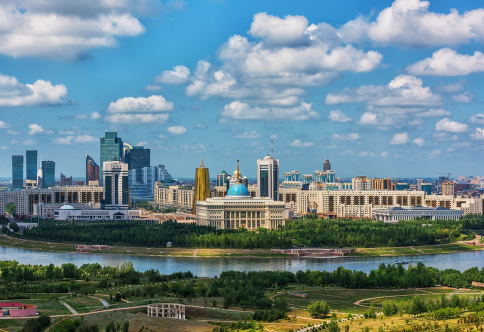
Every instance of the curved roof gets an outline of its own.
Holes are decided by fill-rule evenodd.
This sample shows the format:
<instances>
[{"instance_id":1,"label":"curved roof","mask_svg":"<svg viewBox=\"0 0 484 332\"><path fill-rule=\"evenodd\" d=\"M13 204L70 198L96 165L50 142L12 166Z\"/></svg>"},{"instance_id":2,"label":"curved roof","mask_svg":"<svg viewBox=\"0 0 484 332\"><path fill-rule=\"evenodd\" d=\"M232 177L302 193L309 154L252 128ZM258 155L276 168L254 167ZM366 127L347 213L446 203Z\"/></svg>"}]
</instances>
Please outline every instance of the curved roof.
<instances>
[{"instance_id":1,"label":"curved roof","mask_svg":"<svg viewBox=\"0 0 484 332\"><path fill-rule=\"evenodd\" d=\"M267 155L267 156L262 159L264 160L269 160L273 159L271 156Z\"/></svg>"},{"instance_id":2,"label":"curved roof","mask_svg":"<svg viewBox=\"0 0 484 332\"><path fill-rule=\"evenodd\" d=\"M229 197L250 197L249 191L245 185L240 183L234 183L229 189L226 196Z\"/></svg>"},{"instance_id":3,"label":"curved roof","mask_svg":"<svg viewBox=\"0 0 484 332\"><path fill-rule=\"evenodd\" d=\"M65 205L60 208L62 210L71 210L76 209L70 205Z\"/></svg>"}]
</instances>

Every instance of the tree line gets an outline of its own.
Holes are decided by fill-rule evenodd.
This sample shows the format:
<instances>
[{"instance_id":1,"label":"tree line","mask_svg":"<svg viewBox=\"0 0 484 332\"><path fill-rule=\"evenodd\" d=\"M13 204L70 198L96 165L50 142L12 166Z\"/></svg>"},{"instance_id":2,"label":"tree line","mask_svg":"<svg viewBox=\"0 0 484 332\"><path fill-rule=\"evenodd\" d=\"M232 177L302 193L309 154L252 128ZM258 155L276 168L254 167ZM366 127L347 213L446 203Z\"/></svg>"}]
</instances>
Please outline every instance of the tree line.
<instances>
[{"instance_id":1,"label":"tree line","mask_svg":"<svg viewBox=\"0 0 484 332\"><path fill-rule=\"evenodd\" d=\"M381 222L345 220L326 220L307 218L300 218L286 222L286 226L273 230L261 228L255 231L226 229L218 231L215 227L181 223L174 221L167 221L161 224L150 225L140 221L112 221L90 222L77 221L73 222L47 221L41 223L39 227L24 230L23 238L35 240L41 240L53 242L68 242L80 244L98 244L159 247L166 246L167 242L172 242L173 247L230 248L239 248L244 249L259 248L268 249L272 248L309 247L372 247L426 245L455 242L461 234L463 221L447 220L425 221L425 227L421 221L404 221L397 224L390 224ZM465 219L466 225L474 225L475 222Z\"/></svg>"}]
</instances>

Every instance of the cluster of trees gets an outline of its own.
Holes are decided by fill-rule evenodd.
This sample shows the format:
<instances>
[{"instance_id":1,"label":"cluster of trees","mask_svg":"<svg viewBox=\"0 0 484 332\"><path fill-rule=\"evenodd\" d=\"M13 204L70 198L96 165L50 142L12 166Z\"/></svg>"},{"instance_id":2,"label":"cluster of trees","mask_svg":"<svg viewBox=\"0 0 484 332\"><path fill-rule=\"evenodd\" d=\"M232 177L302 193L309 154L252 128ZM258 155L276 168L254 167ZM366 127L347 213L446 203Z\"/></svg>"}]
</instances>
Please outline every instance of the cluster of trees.
<instances>
[{"instance_id":1,"label":"cluster of trees","mask_svg":"<svg viewBox=\"0 0 484 332\"><path fill-rule=\"evenodd\" d=\"M397 224L388 224L365 220L356 222L352 220L326 220L307 218L301 218L286 222L286 226L275 230L268 230L261 228L256 231L248 231L244 229L232 230L234 229L219 230L209 226L199 226L195 224L182 224L175 221L167 221L162 224L148 225L143 222L125 221L79 222L68 222L46 221L39 227L24 231L24 237L28 239L93 244L123 245L163 247L168 242L172 242L174 247L235 248L286 248L295 246L340 247L371 247L425 245L439 243L454 242L461 234L462 222L453 220L425 221L430 226L422 227L422 221L403 221ZM474 219L470 218L464 222L472 223Z\"/></svg>"},{"instance_id":2,"label":"cluster of trees","mask_svg":"<svg viewBox=\"0 0 484 332\"><path fill-rule=\"evenodd\" d=\"M478 214L468 214L462 217L461 220L463 229L474 230L484 230L484 215Z\"/></svg>"},{"instance_id":3,"label":"cluster of trees","mask_svg":"<svg viewBox=\"0 0 484 332\"><path fill-rule=\"evenodd\" d=\"M402 315L405 313L416 316L425 313L429 313L428 317L432 319L440 319L458 317L462 311L467 309L478 313L484 309L484 296L476 296L473 298L463 297L453 294L449 299L445 294L441 294L440 299L425 299L420 296L414 296L411 301L402 302L397 304L393 301L387 301L383 302L383 311L384 315L389 316L399 313Z\"/></svg>"},{"instance_id":4,"label":"cluster of trees","mask_svg":"<svg viewBox=\"0 0 484 332\"><path fill-rule=\"evenodd\" d=\"M313 317L324 317L329 314L330 310L330 307L328 303L322 300L323 301L317 301L311 302L309 306L307 308L308 313Z\"/></svg>"},{"instance_id":5,"label":"cluster of trees","mask_svg":"<svg viewBox=\"0 0 484 332\"><path fill-rule=\"evenodd\" d=\"M229 332L245 330L254 331L261 331L265 328L259 323L258 323L253 320L249 321L251 322L245 321L239 321L231 323L221 323L213 322L211 323L215 325L219 325L219 326L213 329L212 332Z\"/></svg>"},{"instance_id":6,"label":"cluster of trees","mask_svg":"<svg viewBox=\"0 0 484 332\"><path fill-rule=\"evenodd\" d=\"M50 325L51 321L50 317L45 315L41 315L41 316L35 319L32 319L28 320L21 330L20 332L38 332L43 331L43 329Z\"/></svg>"}]
</instances>

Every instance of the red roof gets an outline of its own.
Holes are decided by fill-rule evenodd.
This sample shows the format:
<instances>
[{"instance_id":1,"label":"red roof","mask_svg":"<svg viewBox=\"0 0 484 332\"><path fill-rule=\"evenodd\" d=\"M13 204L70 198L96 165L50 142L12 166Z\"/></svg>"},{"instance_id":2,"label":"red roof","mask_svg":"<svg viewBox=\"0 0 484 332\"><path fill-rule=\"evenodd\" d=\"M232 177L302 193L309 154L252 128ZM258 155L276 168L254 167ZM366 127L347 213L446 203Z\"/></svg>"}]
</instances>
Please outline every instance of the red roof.
<instances>
[{"instance_id":1,"label":"red roof","mask_svg":"<svg viewBox=\"0 0 484 332\"><path fill-rule=\"evenodd\" d=\"M0 302L0 307L23 307L23 304L19 302Z\"/></svg>"}]
</instances>

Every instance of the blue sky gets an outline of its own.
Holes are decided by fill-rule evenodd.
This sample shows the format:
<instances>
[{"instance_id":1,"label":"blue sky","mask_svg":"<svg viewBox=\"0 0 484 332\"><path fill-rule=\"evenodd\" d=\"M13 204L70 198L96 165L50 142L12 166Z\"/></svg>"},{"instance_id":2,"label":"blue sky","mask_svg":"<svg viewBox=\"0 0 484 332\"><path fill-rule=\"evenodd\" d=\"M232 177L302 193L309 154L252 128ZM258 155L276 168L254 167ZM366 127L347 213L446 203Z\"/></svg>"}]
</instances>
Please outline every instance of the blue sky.
<instances>
[{"instance_id":1,"label":"blue sky","mask_svg":"<svg viewBox=\"0 0 484 332\"><path fill-rule=\"evenodd\" d=\"M25 154L26 149L37 148L42 159L56 161L56 173L83 177L85 151L99 161L99 139L106 130L116 130L125 142L151 148L152 164L164 163L175 177L192 177L201 157L213 176L223 169L235 169L237 159L241 159L241 172L250 177L256 176L256 160L270 153L270 140L274 140L274 156L280 160L281 171L299 170L305 174L321 168L327 154L339 177L362 175L381 177L437 176L437 172L450 172L455 175L482 175L482 155L484 144L484 113L482 106L484 59L484 9L475 1L426 1L410 0L384 1L187 1L127 0L119 1L7 0L0 3L0 122L0 176L11 176L11 154Z\"/></svg>"}]
</instances>

